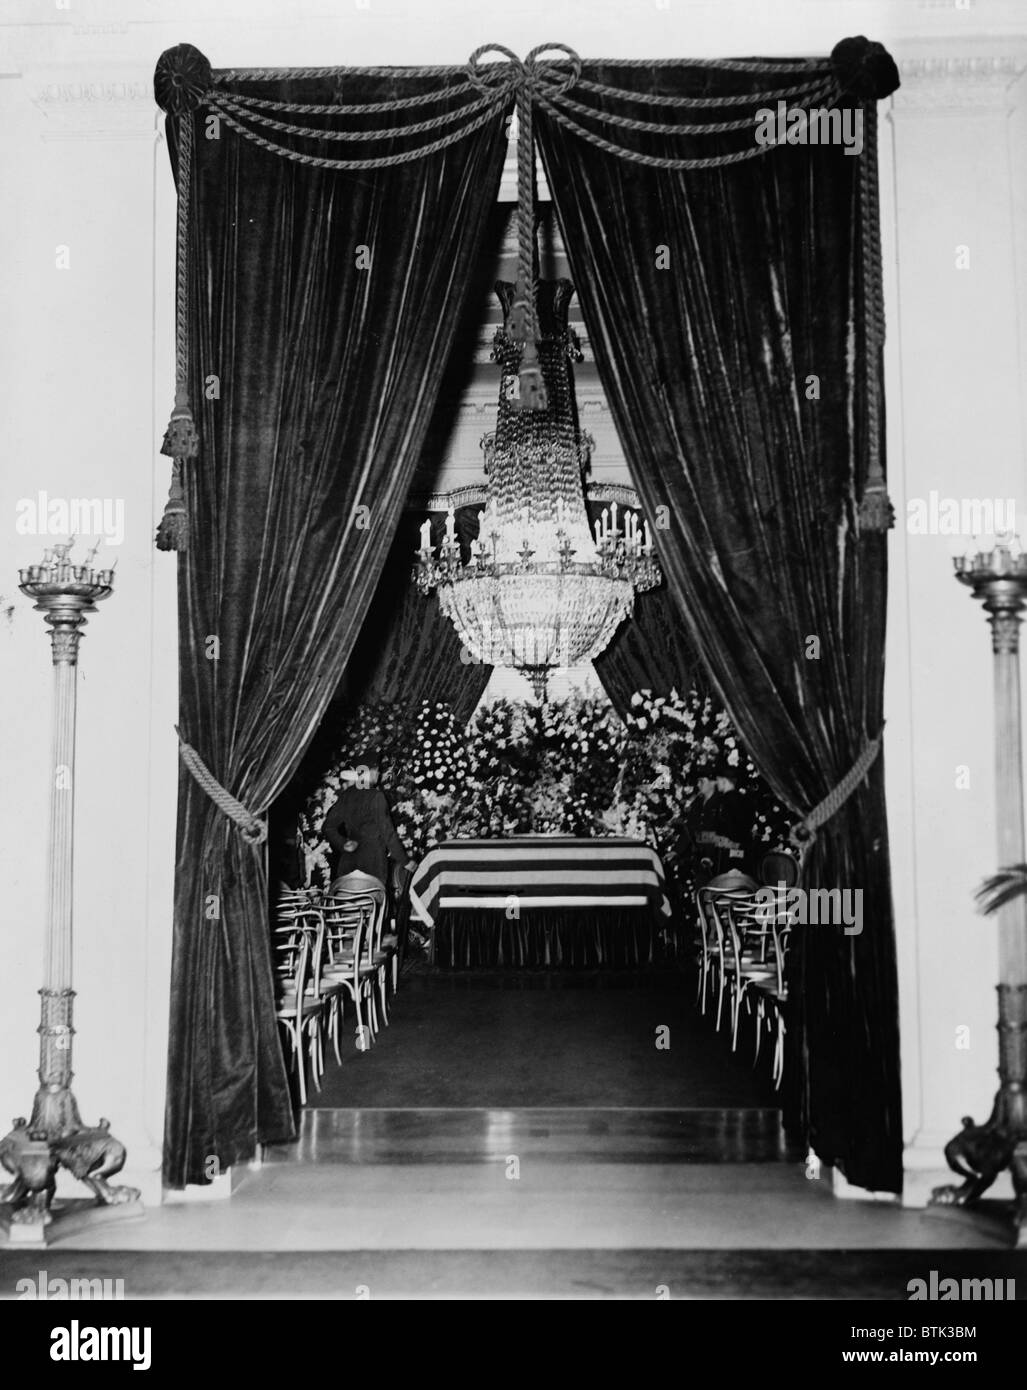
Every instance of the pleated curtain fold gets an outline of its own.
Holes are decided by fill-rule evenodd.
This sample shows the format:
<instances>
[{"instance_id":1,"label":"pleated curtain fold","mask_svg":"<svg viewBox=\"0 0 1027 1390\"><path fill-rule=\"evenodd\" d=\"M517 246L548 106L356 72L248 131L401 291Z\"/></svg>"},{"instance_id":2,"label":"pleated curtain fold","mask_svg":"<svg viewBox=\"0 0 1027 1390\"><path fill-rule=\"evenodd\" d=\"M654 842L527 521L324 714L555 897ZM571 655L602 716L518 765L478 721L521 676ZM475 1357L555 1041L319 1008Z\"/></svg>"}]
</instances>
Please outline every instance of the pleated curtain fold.
<instances>
[{"instance_id":1,"label":"pleated curtain fold","mask_svg":"<svg viewBox=\"0 0 1027 1390\"><path fill-rule=\"evenodd\" d=\"M887 537L859 519L872 433L881 449L882 416L870 408L881 362L868 360L862 327L869 312L866 275L873 253L861 218L860 177L877 178L872 141L856 157L837 145L787 146L718 167L671 169L639 164L589 142L542 109L534 124L576 288L633 481L649 518L665 507L670 527L655 536L667 583L697 659L778 799L803 815L836 786L882 727ZM806 888L848 888L862 892L862 932L847 935L841 925L796 927L790 981L789 1071L796 1080L791 1113L824 1162L836 1163L853 1184L894 1192L901 1187L901 1130L896 972L882 758L819 835L804 866ZM772 79L695 67L584 64L581 80L622 90L599 101L605 115L656 122L662 113L631 94L705 98L768 86ZM682 141L608 125L600 133L649 155L680 155ZM738 131L704 137L703 156L741 148Z\"/></svg>"},{"instance_id":2,"label":"pleated curtain fold","mask_svg":"<svg viewBox=\"0 0 1027 1390\"><path fill-rule=\"evenodd\" d=\"M506 143L499 109L458 143L407 163L377 169L339 170L297 162L240 137L224 122L213 139L202 110L176 118L194 122L189 232L189 387L202 446L183 472L190 544L179 557L180 722L183 735L226 789L255 814L264 814L294 773L345 668L390 551L497 193ZM293 1135L293 1112L275 1017L264 846L247 843L182 767L180 781L165 1153L166 1184L201 1183L254 1154L257 1144ZM305 80L239 83L238 92L289 102L337 101L337 82ZM346 100L365 103L429 91L430 82L397 76L348 78ZM422 118L444 108L441 101L418 108Z\"/></svg>"}]
</instances>

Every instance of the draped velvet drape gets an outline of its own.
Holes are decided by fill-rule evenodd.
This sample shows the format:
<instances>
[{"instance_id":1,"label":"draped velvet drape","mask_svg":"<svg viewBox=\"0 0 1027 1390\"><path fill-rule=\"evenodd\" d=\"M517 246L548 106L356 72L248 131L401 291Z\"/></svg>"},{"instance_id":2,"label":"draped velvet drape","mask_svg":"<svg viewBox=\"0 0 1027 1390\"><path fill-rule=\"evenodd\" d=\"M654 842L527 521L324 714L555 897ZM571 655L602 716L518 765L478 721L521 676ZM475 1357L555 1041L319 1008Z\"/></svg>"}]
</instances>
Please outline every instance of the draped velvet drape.
<instances>
[{"instance_id":1,"label":"draped velvet drape","mask_svg":"<svg viewBox=\"0 0 1027 1390\"><path fill-rule=\"evenodd\" d=\"M858 194L861 159L836 146L783 146L755 159L687 172L643 166L596 147L539 111L536 130L574 281L634 483L649 516L668 507L672 527L656 536L664 574L712 685L779 799L804 814L836 786L881 727L885 614L885 535L860 527L858 506L868 469L868 370L860 328L864 312L864 251ZM896 974L882 764L879 757L868 778L820 832L806 863L806 886L862 890L863 933L846 936L840 926L797 928L792 976L790 1062L799 1075L802 1124L818 1155L861 1186L898 1191L902 1179ZM675 65L631 68L585 64L582 77L633 92L702 96L767 86L761 73L747 89L736 75ZM618 141L654 155L681 155L665 136L617 130ZM651 122L660 118L653 106L605 95L604 111Z\"/></svg>"},{"instance_id":2,"label":"draped velvet drape","mask_svg":"<svg viewBox=\"0 0 1027 1390\"><path fill-rule=\"evenodd\" d=\"M505 143L501 112L447 150L390 168L344 172L297 163L238 138L225 124L211 140L201 111L178 118L194 122L189 245L189 389L202 447L183 475L190 528L188 551L179 555L180 720L182 731L223 786L252 811L261 814L288 783L340 679L391 546L499 182ZM247 843L182 768L180 783L164 1180L173 1187L202 1182L253 1153L257 1143L292 1135L293 1115L276 1026L267 925L265 850ZM310 80L242 82L238 91L288 101L329 102L337 98L337 82ZM430 90L423 78L348 78L347 100L368 103ZM427 118L441 102L420 108Z\"/></svg>"}]
</instances>

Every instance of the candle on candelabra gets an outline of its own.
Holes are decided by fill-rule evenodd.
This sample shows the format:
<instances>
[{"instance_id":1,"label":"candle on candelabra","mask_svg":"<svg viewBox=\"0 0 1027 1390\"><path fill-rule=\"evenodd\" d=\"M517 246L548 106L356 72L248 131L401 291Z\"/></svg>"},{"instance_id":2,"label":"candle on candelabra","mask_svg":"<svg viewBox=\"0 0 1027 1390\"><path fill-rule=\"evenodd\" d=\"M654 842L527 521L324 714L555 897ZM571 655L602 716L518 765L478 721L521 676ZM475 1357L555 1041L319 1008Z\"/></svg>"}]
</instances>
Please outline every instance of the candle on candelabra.
<instances>
[{"instance_id":1,"label":"candle on candelabra","mask_svg":"<svg viewBox=\"0 0 1027 1390\"><path fill-rule=\"evenodd\" d=\"M601 547L603 539L602 525L600 519L597 519L594 524L594 528L596 543L597 547Z\"/></svg>"},{"instance_id":2,"label":"candle on candelabra","mask_svg":"<svg viewBox=\"0 0 1027 1390\"><path fill-rule=\"evenodd\" d=\"M644 538L644 548L648 551L652 549L651 535L648 520L645 520L643 524Z\"/></svg>"},{"instance_id":3,"label":"candle on candelabra","mask_svg":"<svg viewBox=\"0 0 1027 1390\"><path fill-rule=\"evenodd\" d=\"M451 505L447 511L445 527L445 537L448 542L452 542L455 538L455 516L453 507Z\"/></svg>"},{"instance_id":4,"label":"candle on candelabra","mask_svg":"<svg viewBox=\"0 0 1027 1390\"><path fill-rule=\"evenodd\" d=\"M613 502L611 505L611 530L613 539L616 540L618 535L617 528L617 503Z\"/></svg>"},{"instance_id":5,"label":"candle on candelabra","mask_svg":"<svg viewBox=\"0 0 1027 1390\"><path fill-rule=\"evenodd\" d=\"M425 520L420 527L420 550L425 551L430 549L430 544L431 528L430 521Z\"/></svg>"}]
</instances>

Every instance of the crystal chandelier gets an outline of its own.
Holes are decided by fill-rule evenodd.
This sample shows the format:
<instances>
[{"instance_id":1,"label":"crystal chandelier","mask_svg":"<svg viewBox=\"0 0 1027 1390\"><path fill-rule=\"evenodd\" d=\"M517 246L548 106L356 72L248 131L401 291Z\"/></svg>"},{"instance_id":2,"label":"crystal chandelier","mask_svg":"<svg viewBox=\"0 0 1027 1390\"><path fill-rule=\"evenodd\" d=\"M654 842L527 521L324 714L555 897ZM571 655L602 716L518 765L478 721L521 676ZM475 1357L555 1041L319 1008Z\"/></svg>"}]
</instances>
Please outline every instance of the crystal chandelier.
<instances>
[{"instance_id":1,"label":"crystal chandelier","mask_svg":"<svg viewBox=\"0 0 1027 1390\"><path fill-rule=\"evenodd\" d=\"M582 486L592 440L579 430L571 362L583 360L577 337L566 321L573 288L568 280L537 281L535 307L540 334L535 346L545 391L529 408L521 408L522 348L509 328L517 290L507 281L495 286L504 310L504 325L496 333L492 355L501 372L497 429L482 440L486 477L485 507L478 513L478 533L465 557L457 538L453 508L447 515L445 536L437 550L431 544L430 523L424 522L413 578L422 595L437 587L440 606L475 661L524 672L540 700L546 700L548 672L592 659L606 647L620 623L632 614L634 594L662 581L647 522L640 526L637 512L611 503L590 531Z\"/></svg>"}]
</instances>

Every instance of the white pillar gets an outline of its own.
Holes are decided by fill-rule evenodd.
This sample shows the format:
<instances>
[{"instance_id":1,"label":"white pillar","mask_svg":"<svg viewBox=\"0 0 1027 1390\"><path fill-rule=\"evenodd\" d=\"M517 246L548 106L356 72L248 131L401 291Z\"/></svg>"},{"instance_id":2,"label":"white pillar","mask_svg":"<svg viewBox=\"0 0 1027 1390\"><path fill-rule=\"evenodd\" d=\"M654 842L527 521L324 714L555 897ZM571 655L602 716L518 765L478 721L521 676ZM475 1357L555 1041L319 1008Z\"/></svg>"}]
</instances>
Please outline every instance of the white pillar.
<instances>
[{"instance_id":1,"label":"white pillar","mask_svg":"<svg viewBox=\"0 0 1027 1390\"><path fill-rule=\"evenodd\" d=\"M80 653L74 885L75 1094L87 1124L105 1116L129 1152L123 1181L142 1189L144 1202L159 1202L170 962L176 786L177 659L174 558L155 552L152 535L167 489L170 466L157 452L173 397L172 319L174 194L152 93L152 63L29 67L0 84L5 133L0 172L14 224L7 239L13 292L0 358L5 384L7 433L0 505L11 526L21 499L98 499L116 524L100 550L100 564L118 560L114 598L90 624ZM39 768L45 763L51 708L50 675L37 614L17 592L17 567L37 561L43 545L65 537L35 530L8 548L0 588L16 682L0 682L0 714L12 760L6 772L0 836L12 864L6 903L17 931L0 934L0 975L9 985L1 1019L0 1121L26 1112L33 1090L37 986L43 951L47 826ZM58 1191L80 1196L81 1189L62 1180Z\"/></svg>"},{"instance_id":2,"label":"white pillar","mask_svg":"<svg viewBox=\"0 0 1027 1390\"><path fill-rule=\"evenodd\" d=\"M899 520L892 544L886 688L886 763L899 967L906 1204L921 1205L934 1185L950 1180L942 1151L966 1114L984 1122L997 1087L996 993L998 964L996 923L976 915L972 893L996 864L991 635L978 606L954 579L950 551L959 538L908 532L907 502L1025 497L1019 373L1013 188L1027 165L1027 150L1010 153L1006 132L1019 65L1013 58L927 58L902 61L902 83L882 128L882 210L888 320L887 358L889 481Z\"/></svg>"}]
</instances>

